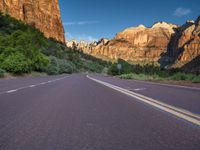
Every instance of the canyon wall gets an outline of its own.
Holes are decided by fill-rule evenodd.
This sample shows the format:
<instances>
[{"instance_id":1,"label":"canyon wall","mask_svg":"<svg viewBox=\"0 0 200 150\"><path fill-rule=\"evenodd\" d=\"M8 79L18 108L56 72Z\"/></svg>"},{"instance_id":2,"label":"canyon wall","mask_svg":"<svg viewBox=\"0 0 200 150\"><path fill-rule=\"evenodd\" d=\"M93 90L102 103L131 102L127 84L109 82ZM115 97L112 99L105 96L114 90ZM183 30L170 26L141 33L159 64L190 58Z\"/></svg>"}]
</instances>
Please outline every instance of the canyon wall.
<instances>
[{"instance_id":1,"label":"canyon wall","mask_svg":"<svg viewBox=\"0 0 200 150\"><path fill-rule=\"evenodd\" d=\"M48 38L53 38L56 40L65 43L64 30L60 16L60 11L59 7L58 0L0 0L0 11L1 11L8 14L17 19L24 21L29 24L35 27L45 34L44 35Z\"/></svg>"},{"instance_id":2,"label":"canyon wall","mask_svg":"<svg viewBox=\"0 0 200 150\"><path fill-rule=\"evenodd\" d=\"M195 21L189 21L187 22L182 26L177 29L176 34L173 35L170 42L168 52L169 52L169 56L174 57L178 57L176 58L180 61L186 62L190 61L200 55L200 17Z\"/></svg>"},{"instance_id":3,"label":"canyon wall","mask_svg":"<svg viewBox=\"0 0 200 150\"><path fill-rule=\"evenodd\" d=\"M178 27L177 26L163 22L159 22L155 24L150 28L148 28L142 25L135 27L128 28L121 32L117 34L116 35L113 39L109 40L105 39L101 39L100 41L89 44L90 45L86 44L86 42L84 46L83 42L78 43L77 47L86 53L92 55L96 57L111 59L115 60L119 58L128 61L157 61L159 60L162 53L167 51L168 44L173 33L174 34L175 33L174 29Z\"/></svg>"},{"instance_id":4,"label":"canyon wall","mask_svg":"<svg viewBox=\"0 0 200 150\"><path fill-rule=\"evenodd\" d=\"M112 60L123 59L127 61L134 62L156 62L161 64L165 66L174 64L178 62L182 65L189 62L194 59L200 55L200 17L195 21L187 21L185 25L179 26L164 22L160 22L156 23L151 27L149 28L142 25L135 27L128 28L121 32L117 34L114 38L110 40L106 39L101 39L100 41L91 43L71 41L66 43L70 47L74 46L79 50L83 51L85 53L99 58Z\"/></svg>"}]
</instances>

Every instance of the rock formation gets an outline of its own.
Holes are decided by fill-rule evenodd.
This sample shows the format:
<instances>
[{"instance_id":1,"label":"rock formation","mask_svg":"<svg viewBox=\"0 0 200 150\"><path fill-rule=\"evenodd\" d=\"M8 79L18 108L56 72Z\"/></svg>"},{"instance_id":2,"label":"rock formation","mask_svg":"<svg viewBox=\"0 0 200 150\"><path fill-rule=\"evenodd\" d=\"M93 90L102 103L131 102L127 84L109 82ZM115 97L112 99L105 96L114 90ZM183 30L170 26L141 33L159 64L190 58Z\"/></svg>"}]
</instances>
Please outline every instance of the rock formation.
<instances>
[{"instance_id":1,"label":"rock formation","mask_svg":"<svg viewBox=\"0 0 200 150\"><path fill-rule=\"evenodd\" d=\"M24 21L29 24L32 25L44 33L44 35L48 38L53 38L61 42L65 42L64 31L64 30L61 19L60 18L60 12L58 2L58 0L8 0L0 0L0 11L4 12L9 14L17 19Z\"/></svg>"},{"instance_id":2,"label":"rock formation","mask_svg":"<svg viewBox=\"0 0 200 150\"><path fill-rule=\"evenodd\" d=\"M99 58L115 60L120 58L125 60L138 63L146 61L147 62L158 62L162 65L171 65L178 62L183 65L192 60L200 55L200 17L195 21L187 21L185 25L179 26L175 25L164 22L160 22L156 23L151 27L149 28L142 25L135 27L128 28L121 32L116 35L113 39L109 40L105 39L101 39L100 41L92 43L75 43L76 48L77 48L85 53Z\"/></svg>"},{"instance_id":3,"label":"rock formation","mask_svg":"<svg viewBox=\"0 0 200 150\"><path fill-rule=\"evenodd\" d=\"M66 41L66 46L70 48L74 49L78 46L78 42L76 40L72 40L70 41Z\"/></svg>"},{"instance_id":4,"label":"rock formation","mask_svg":"<svg viewBox=\"0 0 200 150\"><path fill-rule=\"evenodd\" d=\"M199 59L200 53L200 17L195 21L188 21L183 25L177 28L175 34L173 34L168 45L168 49L166 53L161 57L160 62L162 64L164 64L164 66L170 65L171 66L172 65L176 67L180 67L184 66L184 70L193 70L193 72L195 71L194 67L188 68L188 66L195 66L197 72L198 70L196 66L200 65L200 61L199 63L197 63ZM189 63L189 65L186 64ZM198 60L197 58L198 56Z\"/></svg>"},{"instance_id":5,"label":"rock formation","mask_svg":"<svg viewBox=\"0 0 200 150\"><path fill-rule=\"evenodd\" d=\"M188 22L184 25L178 29L178 37L176 47L171 48L176 55L178 52L178 60L181 61L186 62L190 61L199 55L200 55L200 17L199 17L196 22Z\"/></svg>"},{"instance_id":6,"label":"rock formation","mask_svg":"<svg viewBox=\"0 0 200 150\"><path fill-rule=\"evenodd\" d=\"M174 28L177 28L177 26L163 22L160 22L155 24L150 28L148 28L142 25L137 26L139 27L134 27L128 28L123 31L119 33L111 40L105 39L101 39L100 41L93 43L89 44L89 48L88 49L88 45L84 47L79 44L77 44L77 47L86 53L94 56L97 57L108 59L116 59L120 58L129 61L142 61L146 60L151 61L158 61L160 57L160 56L163 52L167 51L167 47L170 40L171 35L174 34Z\"/></svg>"}]
</instances>

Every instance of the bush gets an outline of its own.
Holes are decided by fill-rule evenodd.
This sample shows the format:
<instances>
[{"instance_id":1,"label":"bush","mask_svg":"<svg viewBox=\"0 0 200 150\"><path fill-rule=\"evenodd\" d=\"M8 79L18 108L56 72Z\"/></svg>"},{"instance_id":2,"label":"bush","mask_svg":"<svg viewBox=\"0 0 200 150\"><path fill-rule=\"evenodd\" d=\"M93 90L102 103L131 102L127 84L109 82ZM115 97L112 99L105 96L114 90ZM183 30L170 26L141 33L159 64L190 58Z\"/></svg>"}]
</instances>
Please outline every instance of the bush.
<instances>
[{"instance_id":1,"label":"bush","mask_svg":"<svg viewBox=\"0 0 200 150\"><path fill-rule=\"evenodd\" d=\"M43 71L50 75L55 75L59 74L59 67L58 62L56 57L51 56L50 59L50 64L46 67L45 67Z\"/></svg>"},{"instance_id":2,"label":"bush","mask_svg":"<svg viewBox=\"0 0 200 150\"><path fill-rule=\"evenodd\" d=\"M11 34L6 36L0 35L0 61L2 64L4 69L12 73L26 73L32 71L40 71L42 67L43 68L49 64L49 60L48 59L45 55L41 53L40 49L41 45L45 45L41 36L42 35L30 31L24 32L21 31L21 30L17 30ZM16 67L13 67L18 65L22 65L21 66L14 68ZM18 60L18 57L22 58Z\"/></svg>"},{"instance_id":3,"label":"bush","mask_svg":"<svg viewBox=\"0 0 200 150\"><path fill-rule=\"evenodd\" d=\"M184 73L177 73L175 74L168 79L180 81L181 80L186 80L187 78L186 74Z\"/></svg>"},{"instance_id":4,"label":"bush","mask_svg":"<svg viewBox=\"0 0 200 150\"><path fill-rule=\"evenodd\" d=\"M200 75L190 74L188 74L179 72L169 77L162 77L157 74L152 75L144 74L134 74L136 73L124 74L120 75L119 77L123 79L128 79L143 80L149 80L160 81L165 80L180 81L190 81L194 83L200 83Z\"/></svg>"},{"instance_id":5,"label":"bush","mask_svg":"<svg viewBox=\"0 0 200 150\"><path fill-rule=\"evenodd\" d=\"M192 79L193 84L194 83L200 83L200 75L197 76Z\"/></svg>"},{"instance_id":6,"label":"bush","mask_svg":"<svg viewBox=\"0 0 200 150\"><path fill-rule=\"evenodd\" d=\"M95 62L91 61L87 60L89 61L85 61L83 64L83 68L88 71L99 73L103 73L102 72L104 68L103 66Z\"/></svg>"},{"instance_id":7,"label":"bush","mask_svg":"<svg viewBox=\"0 0 200 150\"><path fill-rule=\"evenodd\" d=\"M193 82L197 81L196 82L199 80L200 76L200 75L191 74L181 73L183 72L179 72L177 73L176 73L170 77L168 78L171 80L176 80L181 81L179 80L191 81L195 81Z\"/></svg>"},{"instance_id":8,"label":"bush","mask_svg":"<svg viewBox=\"0 0 200 150\"><path fill-rule=\"evenodd\" d=\"M66 73L74 73L72 72L76 71L76 66L71 62L63 59L59 59L53 56L50 56L50 64L41 71L43 71L50 75L54 75Z\"/></svg>"},{"instance_id":9,"label":"bush","mask_svg":"<svg viewBox=\"0 0 200 150\"><path fill-rule=\"evenodd\" d=\"M40 49L47 47L47 40L43 35L42 33L30 26L7 15L0 14L0 65L4 69L12 73L26 73L32 71L40 71L42 67L43 68L48 65L49 61L47 57L43 54L42 54Z\"/></svg>"},{"instance_id":10,"label":"bush","mask_svg":"<svg viewBox=\"0 0 200 150\"><path fill-rule=\"evenodd\" d=\"M0 66L3 69L9 72L17 74L23 73L27 73L31 71L31 61L29 59L25 58L25 56L20 53L16 53L16 54L11 55L6 58Z\"/></svg>"},{"instance_id":11,"label":"bush","mask_svg":"<svg viewBox=\"0 0 200 150\"><path fill-rule=\"evenodd\" d=\"M118 59L117 63L113 63L109 68L108 70L108 74L113 75L128 74L133 72L133 66L127 62L121 59ZM120 64L121 64L122 68L120 71L118 70L117 65Z\"/></svg>"},{"instance_id":12,"label":"bush","mask_svg":"<svg viewBox=\"0 0 200 150\"><path fill-rule=\"evenodd\" d=\"M0 77L4 77L6 72L6 71L0 68Z\"/></svg>"},{"instance_id":13,"label":"bush","mask_svg":"<svg viewBox=\"0 0 200 150\"><path fill-rule=\"evenodd\" d=\"M125 79L134 79L134 75L132 74L123 74L119 76L120 78Z\"/></svg>"},{"instance_id":14,"label":"bush","mask_svg":"<svg viewBox=\"0 0 200 150\"><path fill-rule=\"evenodd\" d=\"M49 75L58 75L59 73L59 68L58 67L51 64L46 68L45 67L45 72Z\"/></svg>"},{"instance_id":15,"label":"bush","mask_svg":"<svg viewBox=\"0 0 200 150\"><path fill-rule=\"evenodd\" d=\"M108 74L111 75L119 75L119 72L117 68L117 64L115 63L111 65L108 69Z\"/></svg>"},{"instance_id":16,"label":"bush","mask_svg":"<svg viewBox=\"0 0 200 150\"><path fill-rule=\"evenodd\" d=\"M108 68L104 67L102 71L103 74L108 74Z\"/></svg>"},{"instance_id":17,"label":"bush","mask_svg":"<svg viewBox=\"0 0 200 150\"><path fill-rule=\"evenodd\" d=\"M42 71L42 68L44 68L48 66L50 62L49 57L46 56L42 54L39 54L35 56L34 60L32 60L32 67L34 71L40 71L38 72Z\"/></svg>"},{"instance_id":18,"label":"bush","mask_svg":"<svg viewBox=\"0 0 200 150\"><path fill-rule=\"evenodd\" d=\"M132 73L128 74L125 74L118 76L123 79L128 79L141 80L149 80L153 77L143 74L137 74Z\"/></svg>"},{"instance_id":19,"label":"bush","mask_svg":"<svg viewBox=\"0 0 200 150\"><path fill-rule=\"evenodd\" d=\"M73 63L66 60L60 60L62 59L58 60L59 72L61 74L65 73L69 73L69 74L73 73L76 69L75 65Z\"/></svg>"}]
</instances>

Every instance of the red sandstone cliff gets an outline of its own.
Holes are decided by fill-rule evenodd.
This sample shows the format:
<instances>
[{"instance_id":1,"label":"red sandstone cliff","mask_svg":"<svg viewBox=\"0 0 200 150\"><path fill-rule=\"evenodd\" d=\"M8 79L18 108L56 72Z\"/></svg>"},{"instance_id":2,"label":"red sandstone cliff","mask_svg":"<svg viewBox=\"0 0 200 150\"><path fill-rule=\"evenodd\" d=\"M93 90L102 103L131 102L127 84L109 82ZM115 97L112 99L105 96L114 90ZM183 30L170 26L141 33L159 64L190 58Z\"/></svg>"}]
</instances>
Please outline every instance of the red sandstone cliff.
<instances>
[{"instance_id":1,"label":"red sandstone cliff","mask_svg":"<svg viewBox=\"0 0 200 150\"><path fill-rule=\"evenodd\" d=\"M188 22L182 26L178 26L171 24L163 22L159 22L153 25L152 27L148 28L142 25L135 27L128 28L121 32L117 34L112 40L102 39L98 42L90 43L90 44L82 42L78 43L74 41L68 42L67 45L71 47L75 45L78 49L83 51L83 52L93 56L105 59L110 59L115 60L120 58L128 61L139 62L158 62L162 65L172 65L178 62L180 64L179 67L184 64L189 62L200 55L200 16L195 23L193 20Z\"/></svg>"},{"instance_id":2,"label":"red sandstone cliff","mask_svg":"<svg viewBox=\"0 0 200 150\"><path fill-rule=\"evenodd\" d=\"M83 46L83 44L78 44L78 48L82 50L86 53L92 55L96 57L112 59L116 59L120 58L128 61L157 61L159 60L162 53L167 51L167 47L170 40L172 34L174 34L174 28L177 28L177 26L163 22L160 22L155 24L150 28L148 28L142 25L135 27L128 28L123 31L119 33L111 40L109 40L103 39L98 42L94 44L91 44L88 49L88 45Z\"/></svg>"},{"instance_id":3,"label":"red sandstone cliff","mask_svg":"<svg viewBox=\"0 0 200 150\"><path fill-rule=\"evenodd\" d=\"M186 61L186 62L190 61L196 57L200 55L200 17L195 21L197 22L192 22L188 23L184 26L182 26L179 30L180 38L176 41L178 41L177 46L178 47L175 47L174 51L180 51L179 60L180 61Z\"/></svg>"},{"instance_id":4,"label":"red sandstone cliff","mask_svg":"<svg viewBox=\"0 0 200 150\"><path fill-rule=\"evenodd\" d=\"M34 26L42 32L43 32L46 37L49 38L53 38L59 41L64 43L65 42L64 31L61 19L60 18L60 12L58 2L58 0L9 0L0 0L0 11L2 11L9 14L17 19L24 21L29 24Z\"/></svg>"}]
</instances>

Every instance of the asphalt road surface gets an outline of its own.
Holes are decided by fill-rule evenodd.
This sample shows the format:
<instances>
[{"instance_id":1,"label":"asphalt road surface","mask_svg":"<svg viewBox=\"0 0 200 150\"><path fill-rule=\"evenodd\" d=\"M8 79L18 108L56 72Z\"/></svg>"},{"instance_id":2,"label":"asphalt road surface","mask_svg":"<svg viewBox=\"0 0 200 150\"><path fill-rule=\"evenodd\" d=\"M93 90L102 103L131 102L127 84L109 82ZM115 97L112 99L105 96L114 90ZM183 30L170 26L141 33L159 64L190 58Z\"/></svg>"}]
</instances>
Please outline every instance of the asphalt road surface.
<instances>
[{"instance_id":1,"label":"asphalt road surface","mask_svg":"<svg viewBox=\"0 0 200 150\"><path fill-rule=\"evenodd\" d=\"M161 85L144 82L120 80L116 78L93 75L88 76L80 74L68 75L46 77L19 78L10 80L0 79L0 150L200 150L200 127L199 123L200 105L200 89ZM124 88L131 92L137 93L156 100L167 105L160 107L149 102L141 102L142 98L132 96L131 94L123 91ZM123 88L119 90L109 87L111 84ZM109 86L100 83L98 81L109 83ZM176 108L172 109L167 107L169 105ZM172 113L173 111L181 115L176 115Z\"/></svg>"}]
</instances>

